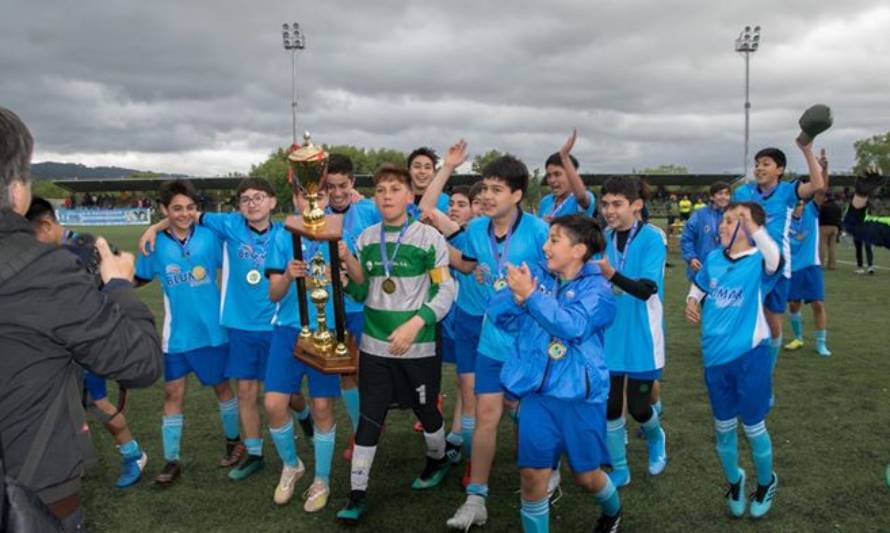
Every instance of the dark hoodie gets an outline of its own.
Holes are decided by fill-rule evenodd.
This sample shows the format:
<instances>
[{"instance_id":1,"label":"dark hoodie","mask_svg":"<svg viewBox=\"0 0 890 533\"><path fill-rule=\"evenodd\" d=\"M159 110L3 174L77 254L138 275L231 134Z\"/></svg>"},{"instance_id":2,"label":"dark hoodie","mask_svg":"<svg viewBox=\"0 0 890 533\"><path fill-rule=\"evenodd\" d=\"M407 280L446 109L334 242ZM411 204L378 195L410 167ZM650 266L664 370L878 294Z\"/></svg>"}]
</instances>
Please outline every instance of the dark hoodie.
<instances>
[{"instance_id":1,"label":"dark hoodie","mask_svg":"<svg viewBox=\"0 0 890 533\"><path fill-rule=\"evenodd\" d=\"M80 445L88 435L81 404L70 399L77 396L83 368L116 381L128 388L151 386L162 372L162 354L152 314L138 299L130 283L123 280L112 280L100 291L73 254L59 247L40 243L33 235L30 223L19 214L0 210L0 437L7 473L35 491L44 502L51 503L79 492L87 448ZM35 443L37 432L49 413L54 413L50 437L31 475L20 478L22 468ZM50 409L61 394L64 400L59 409Z\"/></svg>"}]
</instances>

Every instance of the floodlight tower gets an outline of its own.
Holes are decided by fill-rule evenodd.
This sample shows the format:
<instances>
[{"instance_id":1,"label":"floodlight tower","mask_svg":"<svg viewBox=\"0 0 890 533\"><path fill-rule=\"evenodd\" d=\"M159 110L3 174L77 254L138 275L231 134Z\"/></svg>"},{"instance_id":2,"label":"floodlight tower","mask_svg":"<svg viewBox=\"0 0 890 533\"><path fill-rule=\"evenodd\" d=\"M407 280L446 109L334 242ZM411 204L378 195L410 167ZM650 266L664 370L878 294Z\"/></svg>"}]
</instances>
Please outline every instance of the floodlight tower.
<instances>
[{"instance_id":1,"label":"floodlight tower","mask_svg":"<svg viewBox=\"0 0 890 533\"><path fill-rule=\"evenodd\" d=\"M745 101L744 105L745 113L744 158L743 170L746 175L749 164L748 158L749 150L749 134L750 112L751 105L749 100L750 74L750 55L757 51L759 47L761 27L757 25L752 30L751 26L745 26L735 41L735 51L744 55L745 63Z\"/></svg>"},{"instance_id":2,"label":"floodlight tower","mask_svg":"<svg viewBox=\"0 0 890 533\"><path fill-rule=\"evenodd\" d=\"M306 44L305 37L301 31L298 23L293 21L292 25L285 23L282 26L283 45L285 50L291 52L292 60L292 130L293 144L297 145L296 111L297 107L297 97L295 81L295 68L296 54L298 50L303 50Z\"/></svg>"}]
</instances>

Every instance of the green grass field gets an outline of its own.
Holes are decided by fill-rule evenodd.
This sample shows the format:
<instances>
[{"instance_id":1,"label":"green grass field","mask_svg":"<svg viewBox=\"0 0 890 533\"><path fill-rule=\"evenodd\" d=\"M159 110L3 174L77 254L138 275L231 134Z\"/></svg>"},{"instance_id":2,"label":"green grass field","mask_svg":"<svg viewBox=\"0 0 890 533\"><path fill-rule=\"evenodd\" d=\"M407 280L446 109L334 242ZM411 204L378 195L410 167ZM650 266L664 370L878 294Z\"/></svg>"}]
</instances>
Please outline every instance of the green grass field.
<instances>
[{"instance_id":1,"label":"green grass field","mask_svg":"<svg viewBox=\"0 0 890 533\"><path fill-rule=\"evenodd\" d=\"M883 480L885 465L890 459L890 368L887 302L890 297L889 270L880 270L876 276L856 276L850 263L826 274L830 359L820 359L813 350L812 317L804 311L808 344L802 351L781 354L775 388L777 404L768 419L780 485L775 506L765 521L731 520L724 511L722 474L714 450L713 424L702 379L698 332L683 320L683 309L688 285L678 256L670 257L675 267L667 270L666 289L667 364L663 380L664 424L668 439L669 466L662 476L653 480L646 473L645 442L634 437L636 430L632 423L628 451L634 482L622 492L626 531L890 531L890 492ZM349 424L344 410L338 406L338 444L332 476L332 499L323 513L305 515L298 500L280 509L271 502L281 464L268 437L265 442L266 470L244 482L231 482L216 464L224 448L215 397L192 378L186 402L183 454L186 469L179 483L168 489L158 489L150 482L163 465L160 435L162 384L132 393L126 415L132 431L150 457L143 480L136 486L122 491L112 487L118 473L119 456L103 428L92 425L101 463L88 473L85 483L85 506L89 529L97 532L152 531L339 531L334 518L349 489L349 465L342 460ZM443 487L424 493L413 493L408 486L423 466L424 439L410 430L414 418L406 411L391 412L371 475L370 512L358 531L445 532L445 521L465 498L458 482L462 467L452 472ZM512 422L503 422L489 500L489 523L483 531L519 531L518 475L513 460ZM563 471L565 495L552 512L552 531L590 531L599 511L592 497L571 484L569 471ZM82 228L107 237L122 248L133 250L140 228ZM157 283L138 289L161 323L162 307ZM310 470L297 486L300 492L311 483L312 447L301 438L297 449ZM452 366L445 369L446 415L450 416L454 399ZM753 470L747 444L742 434L740 456L752 489ZM890 267L890 252L876 249L876 264ZM853 261L852 245L842 244L841 260Z\"/></svg>"}]
</instances>

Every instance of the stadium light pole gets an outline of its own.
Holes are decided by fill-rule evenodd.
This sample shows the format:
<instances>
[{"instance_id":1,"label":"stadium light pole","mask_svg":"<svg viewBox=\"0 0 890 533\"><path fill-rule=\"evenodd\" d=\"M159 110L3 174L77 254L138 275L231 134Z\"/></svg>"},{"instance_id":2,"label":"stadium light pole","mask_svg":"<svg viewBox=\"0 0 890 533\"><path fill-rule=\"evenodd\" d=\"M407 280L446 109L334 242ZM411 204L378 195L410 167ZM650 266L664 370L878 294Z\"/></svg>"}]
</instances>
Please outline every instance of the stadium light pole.
<instances>
[{"instance_id":1,"label":"stadium light pole","mask_svg":"<svg viewBox=\"0 0 890 533\"><path fill-rule=\"evenodd\" d=\"M295 81L295 64L297 51L305 49L305 37L301 31L298 23L294 22L291 26L285 22L282 26L283 45L285 50L291 52L292 62L292 130L293 144L297 145L296 111L297 107L297 97Z\"/></svg>"},{"instance_id":2,"label":"stadium light pole","mask_svg":"<svg viewBox=\"0 0 890 533\"><path fill-rule=\"evenodd\" d=\"M744 55L745 63L745 101L744 105L745 115L744 148L744 158L743 171L746 176L749 163L748 159L749 149L749 135L750 113L751 104L749 99L750 77L750 55L759 49L761 26L754 26L753 31L751 26L745 26L735 41L735 51Z\"/></svg>"}]
</instances>

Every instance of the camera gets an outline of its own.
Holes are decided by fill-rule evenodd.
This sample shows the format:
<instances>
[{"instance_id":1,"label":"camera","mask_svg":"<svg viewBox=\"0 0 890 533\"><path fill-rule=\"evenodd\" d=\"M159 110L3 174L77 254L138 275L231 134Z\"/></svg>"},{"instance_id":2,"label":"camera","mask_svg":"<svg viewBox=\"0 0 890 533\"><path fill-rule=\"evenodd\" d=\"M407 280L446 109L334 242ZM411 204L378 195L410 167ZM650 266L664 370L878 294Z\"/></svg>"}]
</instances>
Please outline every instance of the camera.
<instances>
[{"instance_id":1,"label":"camera","mask_svg":"<svg viewBox=\"0 0 890 533\"><path fill-rule=\"evenodd\" d=\"M80 233L71 235L63 247L79 258L86 271L96 279L96 285L101 288L104 284L101 279L99 268L101 261L101 257L96 246L96 239L93 235L86 233ZM120 250L114 245L109 242L109 246L113 254L120 255Z\"/></svg>"}]
</instances>

